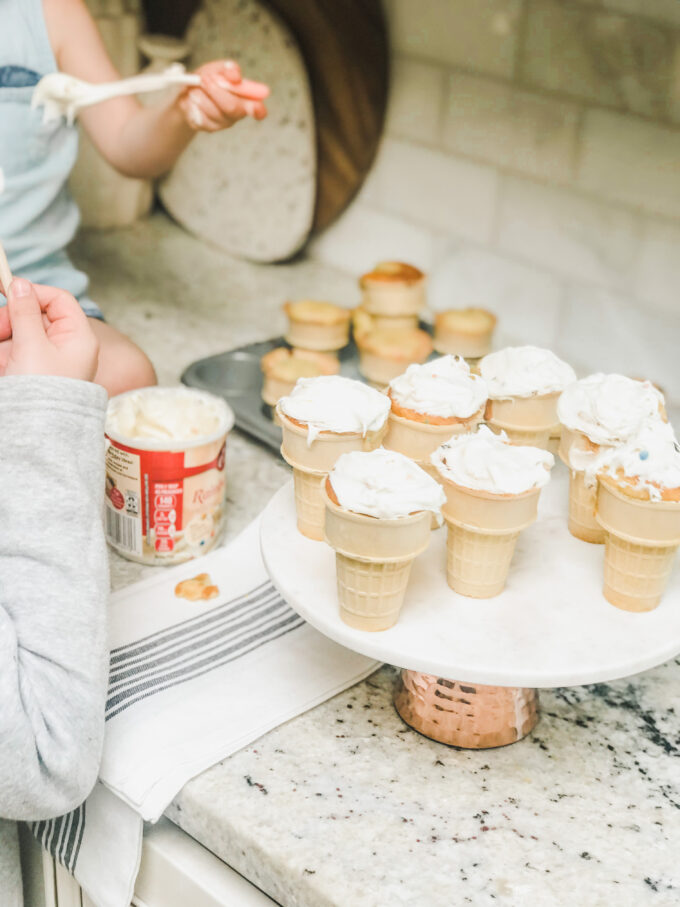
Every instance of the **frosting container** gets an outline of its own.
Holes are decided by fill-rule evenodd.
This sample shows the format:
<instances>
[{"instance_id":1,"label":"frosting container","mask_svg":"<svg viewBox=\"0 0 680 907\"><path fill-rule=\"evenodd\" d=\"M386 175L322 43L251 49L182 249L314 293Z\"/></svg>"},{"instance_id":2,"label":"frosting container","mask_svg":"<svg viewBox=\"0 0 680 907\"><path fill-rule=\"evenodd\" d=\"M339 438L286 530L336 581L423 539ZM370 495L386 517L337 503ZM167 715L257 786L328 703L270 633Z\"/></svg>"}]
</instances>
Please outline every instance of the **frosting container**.
<instances>
[{"instance_id":1,"label":"frosting container","mask_svg":"<svg viewBox=\"0 0 680 907\"><path fill-rule=\"evenodd\" d=\"M119 395L110 401L106 421L106 489L105 522L108 543L124 558L151 565L177 564L206 553L219 540L223 527L226 489L225 472L226 438L235 421L231 409L223 400L206 393L184 388L146 388Z\"/></svg>"}]
</instances>

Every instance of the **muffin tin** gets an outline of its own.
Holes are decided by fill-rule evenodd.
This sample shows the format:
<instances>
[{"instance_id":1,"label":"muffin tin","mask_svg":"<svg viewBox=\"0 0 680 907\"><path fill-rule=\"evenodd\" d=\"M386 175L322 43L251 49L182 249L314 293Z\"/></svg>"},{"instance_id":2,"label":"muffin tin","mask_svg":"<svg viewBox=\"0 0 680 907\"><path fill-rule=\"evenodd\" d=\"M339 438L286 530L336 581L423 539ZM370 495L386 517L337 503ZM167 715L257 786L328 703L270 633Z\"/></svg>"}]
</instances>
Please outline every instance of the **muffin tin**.
<instances>
[{"instance_id":1,"label":"muffin tin","mask_svg":"<svg viewBox=\"0 0 680 907\"><path fill-rule=\"evenodd\" d=\"M237 428L260 441L278 454L281 444L281 430L272 420L271 408L261 400L263 377L260 366L261 357L274 348L288 345L282 336L265 341L254 343L197 361L187 368L180 379L185 385L213 393L225 399L233 409ZM340 374L349 378L363 380L359 370L359 353L352 339L349 344L339 351ZM421 322L420 327L429 332L433 331L431 325Z\"/></svg>"}]
</instances>

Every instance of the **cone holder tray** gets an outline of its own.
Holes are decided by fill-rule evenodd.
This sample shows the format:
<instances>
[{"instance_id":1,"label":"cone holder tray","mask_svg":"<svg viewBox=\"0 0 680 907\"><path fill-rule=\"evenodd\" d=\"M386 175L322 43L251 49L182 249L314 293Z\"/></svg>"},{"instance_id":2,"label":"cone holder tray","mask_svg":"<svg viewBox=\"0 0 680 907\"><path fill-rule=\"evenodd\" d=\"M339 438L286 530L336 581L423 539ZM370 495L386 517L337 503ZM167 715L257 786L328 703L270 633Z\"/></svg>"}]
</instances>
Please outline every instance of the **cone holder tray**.
<instances>
[{"instance_id":1,"label":"cone holder tray","mask_svg":"<svg viewBox=\"0 0 680 907\"><path fill-rule=\"evenodd\" d=\"M311 541L297 532L292 480L273 497L262 515L261 544L265 564L273 583L292 607L321 633L356 652L403 668L394 703L403 719L422 733L442 742L467 747L498 746L517 741L532 729L538 717L537 689L581 685L614 680L655 667L680 653L680 567L676 566L661 604L652 612L632 613L613 607L602 595L604 547L580 541L567 532L568 470L557 463L551 481L541 493L538 520L520 534L505 591L492 599L470 599L452 591L446 581L446 528L433 531L429 548L415 560L399 622L388 630L372 633L350 628L339 617L336 589L335 552L323 542Z\"/></svg>"}]
</instances>

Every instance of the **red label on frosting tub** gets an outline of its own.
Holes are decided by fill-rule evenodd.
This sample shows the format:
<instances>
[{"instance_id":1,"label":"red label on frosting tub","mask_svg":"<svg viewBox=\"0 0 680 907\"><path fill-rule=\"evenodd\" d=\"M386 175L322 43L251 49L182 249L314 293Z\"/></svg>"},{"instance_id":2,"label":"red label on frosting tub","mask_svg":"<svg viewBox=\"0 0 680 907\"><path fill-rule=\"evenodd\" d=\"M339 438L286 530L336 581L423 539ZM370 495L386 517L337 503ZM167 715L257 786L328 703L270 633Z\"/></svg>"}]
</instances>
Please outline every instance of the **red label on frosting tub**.
<instances>
[{"instance_id":1,"label":"red label on frosting tub","mask_svg":"<svg viewBox=\"0 0 680 907\"><path fill-rule=\"evenodd\" d=\"M208 550L219 535L224 515L225 479L225 438L181 451L153 451L134 448L134 442L126 445L107 436L107 489L106 530L109 543L122 554L148 563L177 562L191 558Z\"/></svg>"}]
</instances>

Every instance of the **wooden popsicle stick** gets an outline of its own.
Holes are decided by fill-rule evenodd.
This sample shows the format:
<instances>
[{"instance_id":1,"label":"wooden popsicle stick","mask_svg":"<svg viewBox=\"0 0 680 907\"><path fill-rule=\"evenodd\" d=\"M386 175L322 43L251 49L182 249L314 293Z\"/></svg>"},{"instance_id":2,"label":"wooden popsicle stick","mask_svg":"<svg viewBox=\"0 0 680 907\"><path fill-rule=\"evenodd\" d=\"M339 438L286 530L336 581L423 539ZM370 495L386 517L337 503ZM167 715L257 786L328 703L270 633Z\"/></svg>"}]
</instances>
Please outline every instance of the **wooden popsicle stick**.
<instances>
[{"instance_id":1,"label":"wooden popsicle stick","mask_svg":"<svg viewBox=\"0 0 680 907\"><path fill-rule=\"evenodd\" d=\"M4 248L0 240L0 282L4 291L5 296L8 296L9 288L13 278L11 271Z\"/></svg>"}]
</instances>

